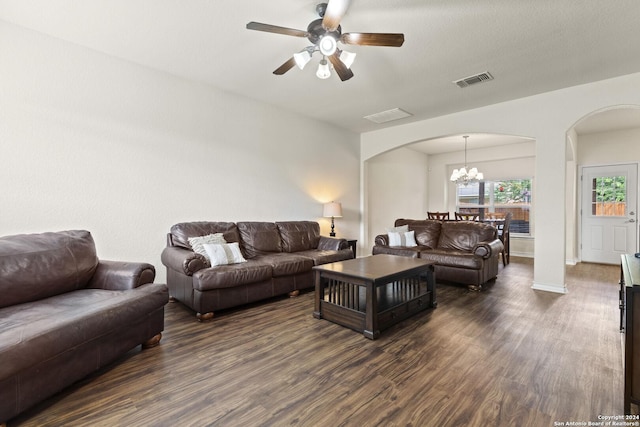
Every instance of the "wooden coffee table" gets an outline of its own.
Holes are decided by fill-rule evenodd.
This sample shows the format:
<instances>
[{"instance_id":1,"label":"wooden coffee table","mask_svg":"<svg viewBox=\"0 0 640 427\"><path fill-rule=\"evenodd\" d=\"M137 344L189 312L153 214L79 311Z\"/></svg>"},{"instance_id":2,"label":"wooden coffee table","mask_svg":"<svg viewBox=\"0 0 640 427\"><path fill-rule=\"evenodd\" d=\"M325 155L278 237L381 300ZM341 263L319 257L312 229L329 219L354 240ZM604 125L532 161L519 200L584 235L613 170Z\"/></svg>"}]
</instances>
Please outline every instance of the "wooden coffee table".
<instances>
[{"instance_id":1,"label":"wooden coffee table","mask_svg":"<svg viewBox=\"0 0 640 427\"><path fill-rule=\"evenodd\" d=\"M426 260L384 254L331 263L313 267L315 276L315 308L313 316L318 319L325 319L363 333L368 339L376 339L381 331L423 310L437 306L435 288L434 263Z\"/></svg>"}]
</instances>

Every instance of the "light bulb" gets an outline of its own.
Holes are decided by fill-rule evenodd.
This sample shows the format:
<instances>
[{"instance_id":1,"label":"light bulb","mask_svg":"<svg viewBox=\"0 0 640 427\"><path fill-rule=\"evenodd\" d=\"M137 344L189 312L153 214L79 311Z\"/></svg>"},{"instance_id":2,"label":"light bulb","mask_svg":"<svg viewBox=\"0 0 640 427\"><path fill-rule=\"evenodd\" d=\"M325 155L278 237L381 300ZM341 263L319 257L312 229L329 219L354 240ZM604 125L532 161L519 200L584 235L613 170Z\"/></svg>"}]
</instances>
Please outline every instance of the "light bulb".
<instances>
[{"instance_id":1,"label":"light bulb","mask_svg":"<svg viewBox=\"0 0 640 427\"><path fill-rule=\"evenodd\" d=\"M324 58L320 61L318 69L316 73L317 77L321 79L326 79L330 77L331 73L326 58Z\"/></svg>"},{"instance_id":2,"label":"light bulb","mask_svg":"<svg viewBox=\"0 0 640 427\"><path fill-rule=\"evenodd\" d=\"M337 48L337 43L336 39L328 35L324 35L320 40L318 44L320 50L323 55L328 56L333 55Z\"/></svg>"}]
</instances>

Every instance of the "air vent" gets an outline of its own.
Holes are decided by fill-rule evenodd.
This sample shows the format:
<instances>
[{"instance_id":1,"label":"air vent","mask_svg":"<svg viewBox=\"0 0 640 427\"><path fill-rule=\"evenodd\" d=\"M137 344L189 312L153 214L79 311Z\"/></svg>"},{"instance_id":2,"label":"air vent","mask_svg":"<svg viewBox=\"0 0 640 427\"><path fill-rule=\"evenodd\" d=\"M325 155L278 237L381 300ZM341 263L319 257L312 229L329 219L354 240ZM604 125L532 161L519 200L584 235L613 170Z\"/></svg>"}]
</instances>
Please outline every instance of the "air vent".
<instances>
[{"instance_id":1,"label":"air vent","mask_svg":"<svg viewBox=\"0 0 640 427\"><path fill-rule=\"evenodd\" d=\"M389 110L369 115L364 117L366 119L375 123L380 124L412 116L412 114L399 108L395 108Z\"/></svg>"},{"instance_id":2,"label":"air vent","mask_svg":"<svg viewBox=\"0 0 640 427\"><path fill-rule=\"evenodd\" d=\"M468 87L470 85L480 83L491 80L493 80L493 76L488 72L485 72L457 80L452 82L461 88Z\"/></svg>"}]
</instances>

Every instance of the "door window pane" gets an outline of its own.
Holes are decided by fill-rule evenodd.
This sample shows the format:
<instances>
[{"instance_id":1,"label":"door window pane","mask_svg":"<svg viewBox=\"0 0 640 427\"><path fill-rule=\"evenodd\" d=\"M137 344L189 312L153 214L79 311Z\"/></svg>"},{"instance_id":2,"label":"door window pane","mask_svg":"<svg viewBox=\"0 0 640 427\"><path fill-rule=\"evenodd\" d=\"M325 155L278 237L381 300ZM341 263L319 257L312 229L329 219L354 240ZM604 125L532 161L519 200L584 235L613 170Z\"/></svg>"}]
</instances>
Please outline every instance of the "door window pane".
<instances>
[{"instance_id":1,"label":"door window pane","mask_svg":"<svg viewBox=\"0 0 640 427\"><path fill-rule=\"evenodd\" d=\"M602 177L593 178L592 183L592 205L591 212L593 216L626 216L626 176L606 176Z\"/></svg>"}]
</instances>

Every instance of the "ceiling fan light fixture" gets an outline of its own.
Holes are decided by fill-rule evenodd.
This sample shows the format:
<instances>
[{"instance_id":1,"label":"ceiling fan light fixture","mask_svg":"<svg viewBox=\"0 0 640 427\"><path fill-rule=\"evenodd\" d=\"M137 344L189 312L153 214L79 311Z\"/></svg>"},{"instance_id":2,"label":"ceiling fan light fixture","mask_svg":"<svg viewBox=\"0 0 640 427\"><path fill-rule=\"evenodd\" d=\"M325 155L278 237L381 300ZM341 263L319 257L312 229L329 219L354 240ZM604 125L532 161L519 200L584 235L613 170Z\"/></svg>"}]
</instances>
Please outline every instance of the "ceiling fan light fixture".
<instances>
[{"instance_id":1,"label":"ceiling fan light fixture","mask_svg":"<svg viewBox=\"0 0 640 427\"><path fill-rule=\"evenodd\" d=\"M333 37L329 35L323 35L318 42L318 46L321 53L326 56L330 56L334 54L337 48L337 40Z\"/></svg>"},{"instance_id":2,"label":"ceiling fan light fixture","mask_svg":"<svg viewBox=\"0 0 640 427\"><path fill-rule=\"evenodd\" d=\"M294 60L296 64L300 70L304 69L305 65L311 60L311 55L307 50L303 50L303 51L293 54Z\"/></svg>"},{"instance_id":3,"label":"ceiling fan light fixture","mask_svg":"<svg viewBox=\"0 0 640 427\"><path fill-rule=\"evenodd\" d=\"M346 67L350 69L355 59L356 55L356 53L346 51L342 50L340 54L339 59L344 63Z\"/></svg>"},{"instance_id":4,"label":"ceiling fan light fixture","mask_svg":"<svg viewBox=\"0 0 640 427\"><path fill-rule=\"evenodd\" d=\"M320 61L318 69L316 73L316 76L321 79L325 79L329 78L331 74L327 60L323 57L324 58Z\"/></svg>"}]
</instances>

